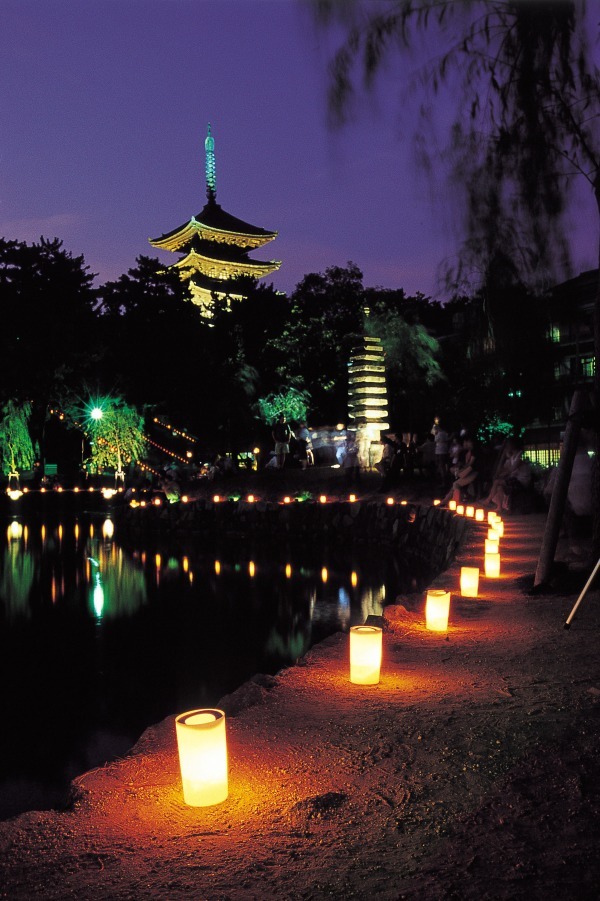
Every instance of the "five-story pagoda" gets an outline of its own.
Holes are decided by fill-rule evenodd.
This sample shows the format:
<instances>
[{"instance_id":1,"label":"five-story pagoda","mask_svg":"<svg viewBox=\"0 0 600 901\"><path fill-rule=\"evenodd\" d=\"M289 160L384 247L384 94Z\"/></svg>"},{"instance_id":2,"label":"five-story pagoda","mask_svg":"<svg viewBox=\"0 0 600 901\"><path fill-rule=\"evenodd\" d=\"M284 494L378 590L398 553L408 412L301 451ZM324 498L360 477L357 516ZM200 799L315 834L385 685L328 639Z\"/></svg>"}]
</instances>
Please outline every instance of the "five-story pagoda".
<instances>
[{"instance_id":1,"label":"five-story pagoda","mask_svg":"<svg viewBox=\"0 0 600 901\"><path fill-rule=\"evenodd\" d=\"M149 239L151 245L159 249L182 253L183 257L170 268L178 268L181 279L187 282L193 301L199 306L202 315L211 316L210 308L213 295L241 300L245 297L236 281L244 276L256 280L271 273L279 268L280 261L264 262L250 258L248 252L264 245L275 238L277 234L252 225L226 212L216 201L216 182L214 140L209 123L205 142L206 162L206 186L207 202L200 212L182 225L158 238Z\"/></svg>"}]
</instances>

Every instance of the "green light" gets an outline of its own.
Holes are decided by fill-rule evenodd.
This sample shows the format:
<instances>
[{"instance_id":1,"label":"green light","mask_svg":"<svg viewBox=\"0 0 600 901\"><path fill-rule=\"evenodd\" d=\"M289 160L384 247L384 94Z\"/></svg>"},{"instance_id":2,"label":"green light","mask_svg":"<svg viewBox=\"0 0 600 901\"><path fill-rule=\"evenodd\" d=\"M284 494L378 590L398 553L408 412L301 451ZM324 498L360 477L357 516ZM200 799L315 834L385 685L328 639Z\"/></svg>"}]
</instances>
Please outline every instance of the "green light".
<instances>
[{"instance_id":1,"label":"green light","mask_svg":"<svg viewBox=\"0 0 600 901\"><path fill-rule=\"evenodd\" d=\"M216 197L216 182L214 140L211 133L211 127L209 122L207 136L205 140L206 166L206 183L207 197L214 200Z\"/></svg>"}]
</instances>

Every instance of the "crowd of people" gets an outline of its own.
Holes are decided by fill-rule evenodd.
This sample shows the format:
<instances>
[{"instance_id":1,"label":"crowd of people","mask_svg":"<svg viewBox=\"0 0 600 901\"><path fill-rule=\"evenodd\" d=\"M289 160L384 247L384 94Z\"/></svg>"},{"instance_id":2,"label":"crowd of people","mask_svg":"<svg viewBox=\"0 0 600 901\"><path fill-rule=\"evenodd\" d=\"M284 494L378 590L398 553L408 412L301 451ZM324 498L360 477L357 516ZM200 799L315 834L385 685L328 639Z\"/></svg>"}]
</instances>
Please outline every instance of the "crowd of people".
<instances>
[{"instance_id":1,"label":"crowd of people","mask_svg":"<svg viewBox=\"0 0 600 901\"><path fill-rule=\"evenodd\" d=\"M382 476L381 490L389 490L402 478L417 475L429 480L445 493L442 503L469 501L476 501L490 508L505 512L516 506L526 506L531 499L533 476L531 464L523 455L523 448L515 438L507 438L490 447L480 446L464 428L456 432L448 432L437 416L430 431L421 442L418 435L405 433L400 436L392 432L382 435L382 455L377 467Z\"/></svg>"}]
</instances>

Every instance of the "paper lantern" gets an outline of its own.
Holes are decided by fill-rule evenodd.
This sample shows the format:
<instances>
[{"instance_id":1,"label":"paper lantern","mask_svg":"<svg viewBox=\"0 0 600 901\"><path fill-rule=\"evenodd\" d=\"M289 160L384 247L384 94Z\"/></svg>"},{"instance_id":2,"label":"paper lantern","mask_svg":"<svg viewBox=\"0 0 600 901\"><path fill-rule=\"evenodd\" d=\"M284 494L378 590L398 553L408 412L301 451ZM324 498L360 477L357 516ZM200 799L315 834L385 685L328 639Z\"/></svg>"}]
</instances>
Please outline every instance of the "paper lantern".
<instances>
[{"instance_id":1,"label":"paper lantern","mask_svg":"<svg viewBox=\"0 0 600 901\"><path fill-rule=\"evenodd\" d=\"M440 505L441 501L440 499L434 499L433 502L433 506L437 506Z\"/></svg>"},{"instance_id":2,"label":"paper lantern","mask_svg":"<svg viewBox=\"0 0 600 901\"><path fill-rule=\"evenodd\" d=\"M484 520L484 516L485 512L483 508L477 508L475 512L475 520L478 522L483 522Z\"/></svg>"},{"instance_id":3,"label":"paper lantern","mask_svg":"<svg viewBox=\"0 0 600 901\"><path fill-rule=\"evenodd\" d=\"M457 505L456 508L456 513L460 515L464 515L465 511L465 509L464 505Z\"/></svg>"},{"instance_id":4,"label":"paper lantern","mask_svg":"<svg viewBox=\"0 0 600 901\"><path fill-rule=\"evenodd\" d=\"M283 503L286 504L290 504L291 502L291 497L289 496L285 496L283 499Z\"/></svg>"},{"instance_id":5,"label":"paper lantern","mask_svg":"<svg viewBox=\"0 0 600 901\"><path fill-rule=\"evenodd\" d=\"M448 508L452 511L456 511L457 505L457 504L455 500L450 500L448 504Z\"/></svg>"},{"instance_id":6,"label":"paper lantern","mask_svg":"<svg viewBox=\"0 0 600 901\"><path fill-rule=\"evenodd\" d=\"M214 495L213 498L213 503L217 504L218 503L219 503L221 499L219 495Z\"/></svg>"},{"instance_id":7,"label":"paper lantern","mask_svg":"<svg viewBox=\"0 0 600 901\"><path fill-rule=\"evenodd\" d=\"M324 504L327 503L327 496L325 495L320 495L319 499L320 503Z\"/></svg>"},{"instance_id":8,"label":"paper lantern","mask_svg":"<svg viewBox=\"0 0 600 901\"><path fill-rule=\"evenodd\" d=\"M218 709L199 709L186 712L177 716L175 722L184 800L189 806L210 806L220 803L228 797L228 778L225 713Z\"/></svg>"},{"instance_id":9,"label":"paper lantern","mask_svg":"<svg viewBox=\"0 0 600 901\"><path fill-rule=\"evenodd\" d=\"M504 523L502 519L497 519L494 524L494 530L498 533L499 537L503 537L504 533Z\"/></svg>"},{"instance_id":10,"label":"paper lantern","mask_svg":"<svg viewBox=\"0 0 600 901\"><path fill-rule=\"evenodd\" d=\"M497 517L497 513L494 511L489 511L488 513L487 520L489 525L492 527Z\"/></svg>"},{"instance_id":11,"label":"paper lantern","mask_svg":"<svg viewBox=\"0 0 600 901\"><path fill-rule=\"evenodd\" d=\"M395 499L392 497L388 497L386 501L387 504L390 505L394 505L395 503Z\"/></svg>"},{"instance_id":12,"label":"paper lantern","mask_svg":"<svg viewBox=\"0 0 600 901\"><path fill-rule=\"evenodd\" d=\"M461 567L460 581L461 595L464 597L470 597L475 598L478 596L479 574L479 567Z\"/></svg>"},{"instance_id":13,"label":"paper lantern","mask_svg":"<svg viewBox=\"0 0 600 901\"><path fill-rule=\"evenodd\" d=\"M450 602L451 593L444 590L430 589L427 591L426 604L426 628L431 631L447 631L448 625Z\"/></svg>"},{"instance_id":14,"label":"paper lantern","mask_svg":"<svg viewBox=\"0 0 600 901\"><path fill-rule=\"evenodd\" d=\"M352 503L356 502L356 495L354 494L350 494L349 497L349 502Z\"/></svg>"},{"instance_id":15,"label":"paper lantern","mask_svg":"<svg viewBox=\"0 0 600 901\"><path fill-rule=\"evenodd\" d=\"M487 538L489 540L499 542L500 535L499 534L495 527L494 528L490 528L488 529Z\"/></svg>"},{"instance_id":16,"label":"paper lantern","mask_svg":"<svg viewBox=\"0 0 600 901\"><path fill-rule=\"evenodd\" d=\"M485 553L485 574L487 578L498 578L500 575L500 553Z\"/></svg>"},{"instance_id":17,"label":"paper lantern","mask_svg":"<svg viewBox=\"0 0 600 901\"><path fill-rule=\"evenodd\" d=\"M253 494L249 494L247 498L248 503L254 503L255 501L255 497Z\"/></svg>"},{"instance_id":18,"label":"paper lantern","mask_svg":"<svg viewBox=\"0 0 600 901\"><path fill-rule=\"evenodd\" d=\"M487 538L489 539L485 539L485 553L499 553L499 545L497 539L491 539Z\"/></svg>"},{"instance_id":19,"label":"paper lantern","mask_svg":"<svg viewBox=\"0 0 600 901\"><path fill-rule=\"evenodd\" d=\"M350 683L365 685L379 683L382 652L382 629L374 626L361 625L350 628Z\"/></svg>"},{"instance_id":20,"label":"paper lantern","mask_svg":"<svg viewBox=\"0 0 600 901\"><path fill-rule=\"evenodd\" d=\"M465 513L466 517L470 518L474 518L475 514L475 510L474 506L470 505L468 505L465 510Z\"/></svg>"}]
</instances>

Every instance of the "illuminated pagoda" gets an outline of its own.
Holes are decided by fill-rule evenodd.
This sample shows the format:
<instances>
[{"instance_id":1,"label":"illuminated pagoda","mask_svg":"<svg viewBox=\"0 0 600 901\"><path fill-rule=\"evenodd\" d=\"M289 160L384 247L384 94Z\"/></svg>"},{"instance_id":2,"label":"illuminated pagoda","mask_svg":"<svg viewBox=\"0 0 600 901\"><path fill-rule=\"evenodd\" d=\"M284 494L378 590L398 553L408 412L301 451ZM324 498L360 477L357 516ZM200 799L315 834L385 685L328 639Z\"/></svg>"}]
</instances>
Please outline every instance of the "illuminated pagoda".
<instances>
[{"instance_id":1,"label":"illuminated pagoda","mask_svg":"<svg viewBox=\"0 0 600 901\"><path fill-rule=\"evenodd\" d=\"M280 261L263 262L249 257L249 252L266 244L277 236L277 232L268 231L250 224L226 212L216 201L216 178L214 141L209 123L205 142L206 164L206 188L207 202L200 212L182 225L158 238L148 240L153 247L183 254L181 258L169 268L178 268L181 280L187 282L193 302L198 305L203 316L210 317L210 306L213 295L240 300L246 298L236 283L237 278L248 277L255 280L266 276L279 268Z\"/></svg>"},{"instance_id":2,"label":"illuminated pagoda","mask_svg":"<svg viewBox=\"0 0 600 901\"><path fill-rule=\"evenodd\" d=\"M360 345L352 348L348 370L349 388L348 414L353 423L351 427L356 429L360 463L363 467L369 468L379 461L382 451L380 440L381 432L389 429L387 391L385 369L385 354L379 338L371 337L364 337Z\"/></svg>"}]
</instances>

